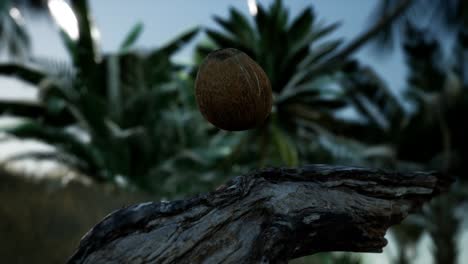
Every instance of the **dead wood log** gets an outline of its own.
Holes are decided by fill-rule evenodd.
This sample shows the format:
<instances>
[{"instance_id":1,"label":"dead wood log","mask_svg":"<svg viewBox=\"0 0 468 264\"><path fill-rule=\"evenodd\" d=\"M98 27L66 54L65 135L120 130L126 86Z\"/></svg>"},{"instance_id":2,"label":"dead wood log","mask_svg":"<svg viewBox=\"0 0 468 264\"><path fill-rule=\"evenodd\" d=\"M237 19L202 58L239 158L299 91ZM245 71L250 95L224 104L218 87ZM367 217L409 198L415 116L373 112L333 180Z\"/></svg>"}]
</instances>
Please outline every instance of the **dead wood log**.
<instances>
[{"instance_id":1,"label":"dead wood log","mask_svg":"<svg viewBox=\"0 0 468 264\"><path fill-rule=\"evenodd\" d=\"M191 198L172 202L152 202L140 204L116 211L108 216L87 233L68 263L286 263L290 259L325 251L381 252L387 242L384 236L390 226L400 223L409 213L449 187L451 180L435 172L419 172L403 173L364 168L322 165L309 165L298 168L267 168L234 178L216 191Z\"/></svg>"}]
</instances>

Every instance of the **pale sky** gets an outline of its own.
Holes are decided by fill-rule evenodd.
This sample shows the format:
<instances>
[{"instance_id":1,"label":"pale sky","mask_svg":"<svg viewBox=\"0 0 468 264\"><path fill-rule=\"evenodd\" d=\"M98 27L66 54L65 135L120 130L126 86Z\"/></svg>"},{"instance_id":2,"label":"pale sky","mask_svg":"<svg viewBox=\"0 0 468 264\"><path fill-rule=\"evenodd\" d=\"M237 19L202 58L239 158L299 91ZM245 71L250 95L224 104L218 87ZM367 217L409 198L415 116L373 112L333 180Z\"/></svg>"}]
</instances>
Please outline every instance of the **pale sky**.
<instances>
[{"instance_id":1,"label":"pale sky","mask_svg":"<svg viewBox=\"0 0 468 264\"><path fill-rule=\"evenodd\" d=\"M226 17L228 13L228 6L234 6L248 15L248 6L246 0L174 0L167 1L157 0L137 0L133 1L113 0L90 0L91 8L101 35L101 47L106 52L115 51L122 41L127 33L135 23L140 22L144 23L144 30L137 43L137 47L149 48L160 45L186 30L195 26L202 26L215 27L212 17L215 14ZM369 26L371 21L369 18L376 0L347 1L343 0L290 0L285 2L290 9L292 15L296 14L306 6L313 4L319 19L329 23L341 21L343 25L330 37L343 38L350 41ZM365 48L356 54L362 62L372 65L390 85L392 89L399 90L404 86L405 70L399 50L382 57L375 57L370 48ZM65 58L66 54L54 27L45 21L35 20L31 24L30 30L33 40L33 51L36 55L57 58ZM193 45L190 45L177 56L177 60L190 61ZM266 6L273 2L272 0L256 1ZM203 37L199 33L199 38Z\"/></svg>"}]
</instances>

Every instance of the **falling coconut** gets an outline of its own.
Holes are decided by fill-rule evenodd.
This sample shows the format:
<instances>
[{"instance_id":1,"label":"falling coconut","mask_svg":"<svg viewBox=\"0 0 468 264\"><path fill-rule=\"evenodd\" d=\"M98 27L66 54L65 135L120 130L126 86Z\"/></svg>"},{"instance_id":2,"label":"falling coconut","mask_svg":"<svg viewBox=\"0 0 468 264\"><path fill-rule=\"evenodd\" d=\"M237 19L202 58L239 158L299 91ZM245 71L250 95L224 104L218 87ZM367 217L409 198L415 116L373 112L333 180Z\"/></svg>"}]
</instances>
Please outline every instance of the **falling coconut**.
<instances>
[{"instance_id":1,"label":"falling coconut","mask_svg":"<svg viewBox=\"0 0 468 264\"><path fill-rule=\"evenodd\" d=\"M232 48L228 48L215 51L209 54L200 66L195 83L195 92L197 103L202 114L208 121L218 128L230 131L238 131L250 129L262 124L269 115L272 107L272 92L270 83L266 74L258 64L243 52Z\"/></svg>"}]
</instances>

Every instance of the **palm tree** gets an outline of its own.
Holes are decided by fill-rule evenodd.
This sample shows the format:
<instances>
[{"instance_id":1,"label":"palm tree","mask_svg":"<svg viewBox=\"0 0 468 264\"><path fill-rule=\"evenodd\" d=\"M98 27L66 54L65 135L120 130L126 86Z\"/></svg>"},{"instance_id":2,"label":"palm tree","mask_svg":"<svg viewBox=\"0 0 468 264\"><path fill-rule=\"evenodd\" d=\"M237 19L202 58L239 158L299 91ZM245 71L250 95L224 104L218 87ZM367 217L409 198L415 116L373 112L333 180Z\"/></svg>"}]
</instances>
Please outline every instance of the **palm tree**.
<instances>
[{"instance_id":1,"label":"palm tree","mask_svg":"<svg viewBox=\"0 0 468 264\"><path fill-rule=\"evenodd\" d=\"M408 85L405 95L406 100L412 105L413 110L406 123L399 135L391 139L396 146L398 159L421 164L422 168L439 170L445 173L448 177L455 177L459 180L457 186L450 194L435 201L423 214L424 223L435 244L434 257L437 263L455 263L457 254L455 237L460 227L459 219L454 215L456 208L466 201L466 195L456 189L466 189L466 169L464 164L468 157L468 146L464 137L468 131L466 124L462 122L468 112L468 101L467 84L463 72L466 67L466 61L462 59L468 49L466 33L460 31L451 54L444 54L440 41L435 38L434 33L407 22L405 26L404 49L407 64L409 68Z\"/></svg>"},{"instance_id":2,"label":"palm tree","mask_svg":"<svg viewBox=\"0 0 468 264\"><path fill-rule=\"evenodd\" d=\"M381 46L388 47L392 46L395 35L398 34L404 38L405 24L408 22L425 29L429 32L436 35L441 39L446 39L448 34L455 35L460 31L465 31L468 26L468 3L463 0L436 0L432 1L416 0L403 0L399 1L385 0L377 2L373 17L378 19L391 10L396 8L400 4L406 1L408 4L403 11L402 15L398 17L391 23L386 24L379 32L374 40Z\"/></svg>"},{"instance_id":3,"label":"palm tree","mask_svg":"<svg viewBox=\"0 0 468 264\"><path fill-rule=\"evenodd\" d=\"M396 147L396 156L398 160L410 161L421 168L436 169L459 179L458 189L466 189L466 170L463 165L468 158L468 146L462 135L466 135L468 129L463 121L468 111L467 82L464 76L467 68L465 55L468 48L467 34L468 20L468 2L460 0L437 1L407 0L408 4L399 16L391 23L386 24L376 35L375 42L379 48L391 48L397 34L401 41L409 70L408 84L405 99L413 109L407 118L401 120L402 126L400 132L386 139ZM455 263L457 253L455 237L460 227L459 220L454 214L458 206L466 202L466 195L461 199L452 196L460 196L456 188L448 196L435 201L423 215L425 225L411 228L414 229L427 228L435 244L434 257L436 263ZM406 0L394 1L384 0L378 2L373 17L378 18ZM452 39L455 44L451 50L447 45ZM444 54L443 47L450 51ZM412 241L405 241L402 243L415 243Z\"/></svg>"},{"instance_id":4,"label":"palm tree","mask_svg":"<svg viewBox=\"0 0 468 264\"><path fill-rule=\"evenodd\" d=\"M342 84L339 80L350 80L349 76L362 74L361 67L356 68L356 63L349 58L350 54L361 46L373 33L367 32L340 49L342 40L324 40L326 36L338 27L338 23L328 25L318 21L314 10L310 7L306 8L296 17L289 19L288 12L281 0L276 0L268 9L260 6L252 24L249 19L233 8L230 9L230 17L226 19L217 16L213 18L222 29L222 31L206 29L209 42L198 46L198 59L203 57L215 49L231 47L241 50L257 61L269 76L274 94L274 110L271 117L264 126L250 133L245 133L244 146L248 154L260 156L261 165L269 157L277 157L279 153L280 159L269 158L268 163L295 165L301 160L311 162L329 162L333 160L328 151L318 154L320 149L324 150L329 148L332 134L342 135L348 138L366 138L366 134L383 132L360 123L337 118L335 112L351 106L360 106L360 113L368 117L377 112L371 111L370 102L364 104L362 100L355 100L356 94L351 90L369 81L360 79L360 83L352 83ZM382 91L383 87L378 81L379 85L373 85L368 92L360 95L364 99ZM325 143L318 146L310 143L315 141ZM392 97L388 104L397 104ZM391 15L392 18L398 15L398 10ZM312 147L317 155L311 155ZM384 91L385 96L390 96L390 93ZM379 78L374 75L371 81ZM385 23L392 19L386 17ZM370 122L376 121L369 118Z\"/></svg>"},{"instance_id":5,"label":"palm tree","mask_svg":"<svg viewBox=\"0 0 468 264\"><path fill-rule=\"evenodd\" d=\"M19 126L4 130L20 138L34 138L51 144L58 148L58 153L32 153L14 158L56 159L82 171L98 180L125 181L134 186L163 195L171 195L199 191L202 186L212 186L218 180L207 168L216 166L220 158L226 156L225 146L231 137L222 135L214 137L207 137L207 126L200 122L201 116L195 109L191 80L183 76L183 69L170 60L171 56L195 36L197 29L190 30L162 47L145 52L137 52L131 47L143 29L138 23L122 43L120 51L116 54L101 55L92 32L93 28L86 1L72 1L79 20L79 36L76 40L67 31L62 31L62 37L72 59L72 65L41 60L33 60L40 68L14 64L0 64L1 74L14 75L39 87L41 97L39 105L33 106L17 103L3 102L3 107L10 113L29 118L27 122ZM70 126L82 132L77 134L70 131ZM211 145L211 149L203 150L202 146Z\"/></svg>"}]
</instances>

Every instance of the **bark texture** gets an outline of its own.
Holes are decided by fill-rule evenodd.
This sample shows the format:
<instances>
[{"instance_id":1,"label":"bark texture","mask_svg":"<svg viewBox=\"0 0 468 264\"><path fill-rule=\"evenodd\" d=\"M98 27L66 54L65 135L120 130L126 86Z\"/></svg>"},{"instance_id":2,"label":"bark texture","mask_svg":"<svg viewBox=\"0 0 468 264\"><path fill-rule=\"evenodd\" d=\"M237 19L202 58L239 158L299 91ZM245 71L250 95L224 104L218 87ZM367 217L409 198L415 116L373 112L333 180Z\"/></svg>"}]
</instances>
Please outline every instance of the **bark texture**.
<instances>
[{"instance_id":1,"label":"bark texture","mask_svg":"<svg viewBox=\"0 0 468 264\"><path fill-rule=\"evenodd\" d=\"M402 173L363 168L325 165L309 165L298 168L267 168L234 178L216 191L184 200L169 202L150 202L136 205L116 211L108 216L85 235L69 263L286 263L290 259L325 251L381 252L387 242L384 236L389 227L400 222L413 210L419 208L422 204L450 186L450 180L435 172Z\"/></svg>"}]
</instances>

